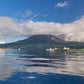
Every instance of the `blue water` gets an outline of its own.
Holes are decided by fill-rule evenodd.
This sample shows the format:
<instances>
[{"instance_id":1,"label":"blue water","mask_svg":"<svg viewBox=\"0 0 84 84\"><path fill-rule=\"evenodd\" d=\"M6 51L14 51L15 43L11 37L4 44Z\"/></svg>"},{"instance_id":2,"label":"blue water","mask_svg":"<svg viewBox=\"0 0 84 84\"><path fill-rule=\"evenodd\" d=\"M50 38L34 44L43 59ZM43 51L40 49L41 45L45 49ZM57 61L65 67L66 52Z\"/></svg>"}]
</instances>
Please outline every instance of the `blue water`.
<instances>
[{"instance_id":1,"label":"blue water","mask_svg":"<svg viewBox=\"0 0 84 84\"><path fill-rule=\"evenodd\" d=\"M77 51L69 52L71 51L59 52L58 51L52 52L47 52L44 50L34 50L20 49L22 50L15 49L11 49L13 50L0 50L0 84L31 84L84 84L84 52L82 51Z\"/></svg>"}]
</instances>

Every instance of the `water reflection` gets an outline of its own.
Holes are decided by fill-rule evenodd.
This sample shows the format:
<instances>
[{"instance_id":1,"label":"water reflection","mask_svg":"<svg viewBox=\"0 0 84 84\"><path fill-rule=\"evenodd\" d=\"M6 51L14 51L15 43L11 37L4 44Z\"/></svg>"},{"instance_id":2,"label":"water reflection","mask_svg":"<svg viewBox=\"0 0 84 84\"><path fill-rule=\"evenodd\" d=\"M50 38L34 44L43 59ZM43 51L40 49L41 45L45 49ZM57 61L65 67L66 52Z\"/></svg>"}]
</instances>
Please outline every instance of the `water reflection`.
<instances>
[{"instance_id":1,"label":"water reflection","mask_svg":"<svg viewBox=\"0 0 84 84\"><path fill-rule=\"evenodd\" d=\"M47 81L54 80L56 77L58 82L58 76L60 80L62 75L63 78L64 77L69 76L67 77L72 76L73 76L73 79L79 76L84 77L84 52L80 51L74 52L56 52L58 51L53 52L49 52L37 50L29 50L25 49L27 50L22 49L20 50L14 49L10 50L0 50L0 81L1 79L0 84L6 84L6 81L10 80L11 82L10 84L11 84L13 80L14 78L18 80L17 81L16 84L18 84L19 80L26 80L26 82L31 82L29 83L25 83L26 84L36 84L39 82L34 83L29 80L33 80L32 79L36 80L40 77L41 78L41 77L44 79L39 79L41 80L41 82L46 80L44 78L48 78L48 77L51 79ZM81 78L80 82L82 80L84 83L84 80ZM55 83L56 82L52 83L55 84ZM23 83L21 83L21 84L25 84ZM18 77L19 79L16 78ZM43 83L38 83L41 84ZM5 82L2 82L3 81Z\"/></svg>"}]
</instances>

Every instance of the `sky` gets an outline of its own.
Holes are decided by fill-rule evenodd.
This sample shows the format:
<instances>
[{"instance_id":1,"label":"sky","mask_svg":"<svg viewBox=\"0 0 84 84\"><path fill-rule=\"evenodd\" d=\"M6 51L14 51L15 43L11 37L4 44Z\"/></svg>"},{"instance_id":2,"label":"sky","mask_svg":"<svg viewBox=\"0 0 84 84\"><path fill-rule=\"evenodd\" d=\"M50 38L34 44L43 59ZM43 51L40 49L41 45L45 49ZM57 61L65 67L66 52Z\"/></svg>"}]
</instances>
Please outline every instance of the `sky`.
<instances>
[{"instance_id":1,"label":"sky","mask_svg":"<svg viewBox=\"0 0 84 84\"><path fill-rule=\"evenodd\" d=\"M66 36L65 39L65 40L76 41L80 41L84 42L84 0L0 0L0 43L7 43L20 40L27 38L32 35L39 34L56 34L54 35L64 34Z\"/></svg>"}]
</instances>

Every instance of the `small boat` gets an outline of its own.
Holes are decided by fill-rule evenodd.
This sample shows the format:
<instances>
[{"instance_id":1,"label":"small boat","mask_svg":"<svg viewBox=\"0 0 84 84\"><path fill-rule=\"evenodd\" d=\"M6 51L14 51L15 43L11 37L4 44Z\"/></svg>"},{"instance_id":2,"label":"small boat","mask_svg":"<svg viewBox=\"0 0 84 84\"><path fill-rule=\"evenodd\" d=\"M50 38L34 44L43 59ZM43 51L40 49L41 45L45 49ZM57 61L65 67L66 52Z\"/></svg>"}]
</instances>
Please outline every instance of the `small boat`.
<instances>
[{"instance_id":1,"label":"small boat","mask_svg":"<svg viewBox=\"0 0 84 84\"><path fill-rule=\"evenodd\" d=\"M20 50L20 48L17 49Z\"/></svg>"},{"instance_id":2,"label":"small boat","mask_svg":"<svg viewBox=\"0 0 84 84\"><path fill-rule=\"evenodd\" d=\"M50 48L48 49L45 50L47 51L54 51L54 49Z\"/></svg>"},{"instance_id":3,"label":"small boat","mask_svg":"<svg viewBox=\"0 0 84 84\"><path fill-rule=\"evenodd\" d=\"M59 48L54 48L54 50L57 50Z\"/></svg>"},{"instance_id":4,"label":"small boat","mask_svg":"<svg viewBox=\"0 0 84 84\"><path fill-rule=\"evenodd\" d=\"M64 47L63 50L66 51L70 50L70 48Z\"/></svg>"}]
</instances>

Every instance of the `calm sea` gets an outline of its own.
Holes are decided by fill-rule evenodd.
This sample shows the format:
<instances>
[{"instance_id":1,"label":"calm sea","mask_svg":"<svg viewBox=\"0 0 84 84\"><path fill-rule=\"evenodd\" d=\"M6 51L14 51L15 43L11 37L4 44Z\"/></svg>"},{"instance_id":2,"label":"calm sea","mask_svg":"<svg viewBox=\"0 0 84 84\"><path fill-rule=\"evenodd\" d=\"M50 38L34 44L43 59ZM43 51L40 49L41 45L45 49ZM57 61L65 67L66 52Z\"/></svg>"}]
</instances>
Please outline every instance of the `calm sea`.
<instances>
[{"instance_id":1,"label":"calm sea","mask_svg":"<svg viewBox=\"0 0 84 84\"><path fill-rule=\"evenodd\" d=\"M14 49L10 50L0 50L0 84L84 84L84 53L83 51L79 51L67 52L69 51L62 52L58 51L52 52L47 52L44 50L36 50L38 49L32 50L23 49L19 50L17 49Z\"/></svg>"}]
</instances>

